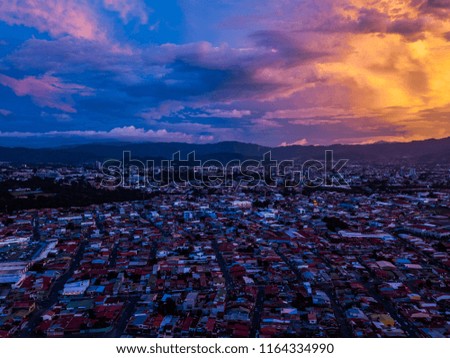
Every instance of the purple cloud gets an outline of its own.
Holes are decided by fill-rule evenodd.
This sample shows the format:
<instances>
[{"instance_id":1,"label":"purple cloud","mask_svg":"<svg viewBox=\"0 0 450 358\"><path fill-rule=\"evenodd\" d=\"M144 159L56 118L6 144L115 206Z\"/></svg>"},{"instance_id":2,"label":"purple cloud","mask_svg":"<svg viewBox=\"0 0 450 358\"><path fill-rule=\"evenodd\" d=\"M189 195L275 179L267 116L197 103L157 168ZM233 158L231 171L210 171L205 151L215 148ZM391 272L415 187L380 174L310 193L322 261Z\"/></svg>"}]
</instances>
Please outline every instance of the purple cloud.
<instances>
[{"instance_id":1,"label":"purple cloud","mask_svg":"<svg viewBox=\"0 0 450 358\"><path fill-rule=\"evenodd\" d=\"M5 109L1 109L0 107L0 115L4 116L5 117L10 115L13 113L10 111Z\"/></svg>"},{"instance_id":2,"label":"purple cloud","mask_svg":"<svg viewBox=\"0 0 450 358\"><path fill-rule=\"evenodd\" d=\"M145 141L143 140L160 141L189 142L200 141L208 141L212 138L203 136L195 137L192 135L180 132L170 132L164 129L154 130L148 130L141 128L137 128L133 126L128 126L126 127L122 127L114 128L108 131L84 130L60 131L36 132L21 132L23 131L4 132L0 131L0 137L7 138L22 138L45 137L49 138L56 137L80 137L94 139L110 139L132 141Z\"/></svg>"},{"instance_id":3,"label":"purple cloud","mask_svg":"<svg viewBox=\"0 0 450 358\"><path fill-rule=\"evenodd\" d=\"M433 114L448 103L448 53L444 39L450 40L449 0L410 0L381 3L356 0L282 0L265 2L264 6L257 0L205 2L167 0L171 7L137 1L100 0L94 2L83 0L37 2L29 0L0 3L0 19L11 34L16 30L20 41L12 35L2 45L0 85L2 92L13 104L9 117L19 121L3 120L12 132L20 132L9 122L22 123L39 122L41 135L82 136L86 138L168 138L172 135L185 141L235 139L267 141L271 144L292 143L305 139L310 143L338 140L356 141L362 138L405 136L423 131L428 136L437 131ZM442 136L450 133L448 126L443 125ZM184 12L175 17L179 4Z\"/></svg>"},{"instance_id":4,"label":"purple cloud","mask_svg":"<svg viewBox=\"0 0 450 358\"><path fill-rule=\"evenodd\" d=\"M0 84L7 87L11 88L17 96L30 96L37 105L45 107L55 108L65 112L76 113L72 96L76 94L83 96L88 96L92 94L93 90L85 86L71 83L65 83L50 74L46 74L38 77L34 76L29 76L20 80L1 74L0 75Z\"/></svg>"},{"instance_id":5,"label":"purple cloud","mask_svg":"<svg viewBox=\"0 0 450 358\"><path fill-rule=\"evenodd\" d=\"M141 24L147 24L149 19L149 13L151 13L151 9L147 8L144 2L140 1L130 0L103 0L103 3L106 9L119 13L121 20L126 24L133 18L137 18Z\"/></svg>"},{"instance_id":6,"label":"purple cloud","mask_svg":"<svg viewBox=\"0 0 450 358\"><path fill-rule=\"evenodd\" d=\"M0 20L12 25L23 25L36 28L41 32L46 32L55 37L66 35L89 40L104 40L106 36L105 30L103 29L95 11L88 1L68 0L64 1L52 0L42 2L30 0L11 0L0 2Z\"/></svg>"}]
</instances>

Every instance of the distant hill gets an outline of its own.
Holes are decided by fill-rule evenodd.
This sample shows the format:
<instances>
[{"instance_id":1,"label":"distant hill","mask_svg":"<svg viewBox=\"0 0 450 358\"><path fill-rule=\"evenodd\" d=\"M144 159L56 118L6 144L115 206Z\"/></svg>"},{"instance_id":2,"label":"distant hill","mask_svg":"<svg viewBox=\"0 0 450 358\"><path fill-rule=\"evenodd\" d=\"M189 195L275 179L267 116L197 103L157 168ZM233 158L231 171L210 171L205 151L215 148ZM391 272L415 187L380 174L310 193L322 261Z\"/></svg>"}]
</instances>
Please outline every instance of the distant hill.
<instances>
[{"instance_id":1,"label":"distant hill","mask_svg":"<svg viewBox=\"0 0 450 358\"><path fill-rule=\"evenodd\" d=\"M310 159L323 159L325 150L333 150L335 159L348 159L354 162L381 163L393 162L400 163L450 163L450 138L436 140L434 139L404 143L379 143L367 145L300 146L277 147L273 148L252 144L236 142L223 142L211 144L163 143L135 143L89 144L51 148L0 147L0 162L39 164L74 164L91 163L108 159L121 159L123 151L131 151L133 158L159 160L172 158L173 153L180 151L184 157L192 151L196 151L196 158L201 160L216 159L225 162L235 159L243 160L248 159L260 159L265 152L272 151L272 158L280 160L291 159L304 161Z\"/></svg>"},{"instance_id":2,"label":"distant hill","mask_svg":"<svg viewBox=\"0 0 450 358\"><path fill-rule=\"evenodd\" d=\"M244 160L250 158L260 158L266 152L270 150L270 148L257 145L237 142L222 142L214 144L161 143L149 142L151 143L124 143L102 144L88 144L72 146L52 148L48 148L0 147L0 162L23 163L35 164L44 163L50 164L53 163L71 164L92 163L96 161L103 161L109 159L121 159L124 151L131 151L132 158L154 160L171 159L174 153L180 151L182 154L181 159L185 158L187 154L195 151L197 159L203 160L214 159L226 162L235 159Z\"/></svg>"},{"instance_id":3,"label":"distant hill","mask_svg":"<svg viewBox=\"0 0 450 358\"><path fill-rule=\"evenodd\" d=\"M383 142L365 145L335 145L323 147L324 146L299 146L279 147L273 149L273 156L278 159L296 159L303 160L324 158L324 150L333 150L335 158L343 158L359 162L371 162L384 163L388 162L441 163L450 163L450 137L443 139L433 139L403 143L389 143Z\"/></svg>"}]
</instances>

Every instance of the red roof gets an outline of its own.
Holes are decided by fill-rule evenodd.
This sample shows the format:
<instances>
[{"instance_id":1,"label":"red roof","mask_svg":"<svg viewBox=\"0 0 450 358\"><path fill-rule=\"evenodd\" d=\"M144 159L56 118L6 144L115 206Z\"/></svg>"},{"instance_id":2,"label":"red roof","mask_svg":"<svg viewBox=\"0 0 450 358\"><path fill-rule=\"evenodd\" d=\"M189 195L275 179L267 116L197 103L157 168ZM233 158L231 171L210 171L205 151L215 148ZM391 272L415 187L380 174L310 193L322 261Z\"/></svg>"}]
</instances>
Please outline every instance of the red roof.
<instances>
[{"instance_id":1,"label":"red roof","mask_svg":"<svg viewBox=\"0 0 450 358\"><path fill-rule=\"evenodd\" d=\"M5 330L0 330L0 338L5 338L9 337L9 332Z\"/></svg>"},{"instance_id":2,"label":"red roof","mask_svg":"<svg viewBox=\"0 0 450 358\"><path fill-rule=\"evenodd\" d=\"M212 332L214 330L216 319L212 318L208 318L208 320L206 324L206 329L208 332Z\"/></svg>"},{"instance_id":3,"label":"red roof","mask_svg":"<svg viewBox=\"0 0 450 358\"><path fill-rule=\"evenodd\" d=\"M161 323L162 322L164 318L163 316L158 314L159 315L155 317L153 321L153 327L158 328L160 327Z\"/></svg>"},{"instance_id":4,"label":"red roof","mask_svg":"<svg viewBox=\"0 0 450 358\"><path fill-rule=\"evenodd\" d=\"M187 317L183 322L182 327L182 331L189 331L190 328L192 324L193 320L193 318L191 317Z\"/></svg>"},{"instance_id":5,"label":"red roof","mask_svg":"<svg viewBox=\"0 0 450 358\"><path fill-rule=\"evenodd\" d=\"M87 322L87 319L83 317L73 317L70 321L66 326L64 330L67 331L79 331L82 324Z\"/></svg>"}]
</instances>

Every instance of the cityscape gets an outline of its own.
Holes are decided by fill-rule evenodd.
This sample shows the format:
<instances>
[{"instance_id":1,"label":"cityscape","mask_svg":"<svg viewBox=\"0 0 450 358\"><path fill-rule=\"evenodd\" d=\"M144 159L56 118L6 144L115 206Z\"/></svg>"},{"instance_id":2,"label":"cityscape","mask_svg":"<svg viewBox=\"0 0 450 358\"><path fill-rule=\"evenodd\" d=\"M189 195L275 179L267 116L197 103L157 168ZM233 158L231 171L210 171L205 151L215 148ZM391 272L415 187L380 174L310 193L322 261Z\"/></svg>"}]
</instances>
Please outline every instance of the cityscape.
<instances>
[{"instance_id":1,"label":"cityscape","mask_svg":"<svg viewBox=\"0 0 450 358\"><path fill-rule=\"evenodd\" d=\"M27 209L1 213L0 219L0 336L5 337L311 337L449 337L449 295L450 181L450 166L433 166L361 165L346 166L343 174L351 188L321 188L270 186L262 183L254 187L216 187L192 188L171 184L157 190L137 185L127 190L138 193L140 199L83 206ZM103 171L96 167L48 166L37 169L24 165L2 165L1 182L10 186L7 193L17 201L53 195L39 188L27 186L37 178L64 186L75 186L81 181L101 191Z\"/></svg>"},{"instance_id":2,"label":"cityscape","mask_svg":"<svg viewBox=\"0 0 450 358\"><path fill-rule=\"evenodd\" d=\"M34 357L151 354L231 356L271 354L334 354L338 357L387 356L397 350L409 358L446 355L450 334L450 0L0 0L0 339L2 356L26 355Z\"/></svg>"}]
</instances>

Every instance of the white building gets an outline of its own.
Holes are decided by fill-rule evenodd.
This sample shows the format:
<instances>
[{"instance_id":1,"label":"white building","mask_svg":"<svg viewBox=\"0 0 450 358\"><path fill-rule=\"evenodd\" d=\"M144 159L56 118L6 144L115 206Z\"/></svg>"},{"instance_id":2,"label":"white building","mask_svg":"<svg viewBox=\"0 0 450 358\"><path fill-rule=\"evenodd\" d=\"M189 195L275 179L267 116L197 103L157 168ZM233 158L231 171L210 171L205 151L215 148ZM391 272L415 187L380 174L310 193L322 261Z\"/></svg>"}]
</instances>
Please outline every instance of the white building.
<instances>
[{"instance_id":1,"label":"white building","mask_svg":"<svg viewBox=\"0 0 450 358\"><path fill-rule=\"evenodd\" d=\"M67 296L71 296L80 295L84 294L90 284L90 280L82 280L84 281L79 281L65 284L64 287L63 291L63 295Z\"/></svg>"},{"instance_id":2,"label":"white building","mask_svg":"<svg viewBox=\"0 0 450 358\"><path fill-rule=\"evenodd\" d=\"M246 201L236 200L232 202L232 206L237 208L244 209L248 209L252 207L252 203L250 201Z\"/></svg>"},{"instance_id":3,"label":"white building","mask_svg":"<svg viewBox=\"0 0 450 358\"><path fill-rule=\"evenodd\" d=\"M24 278L27 271L30 265L30 262L25 262L21 261L19 262L6 262L0 263L0 284L4 283L9 284L16 284L20 282Z\"/></svg>"}]
</instances>

